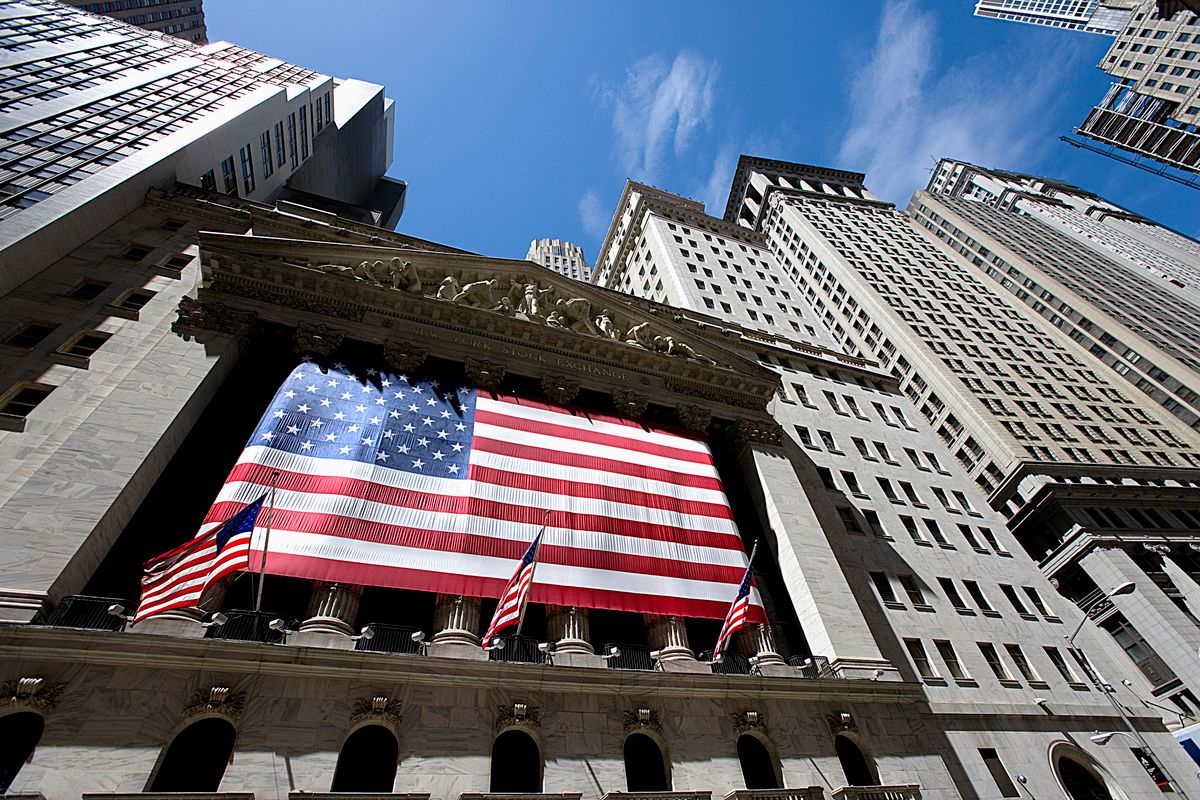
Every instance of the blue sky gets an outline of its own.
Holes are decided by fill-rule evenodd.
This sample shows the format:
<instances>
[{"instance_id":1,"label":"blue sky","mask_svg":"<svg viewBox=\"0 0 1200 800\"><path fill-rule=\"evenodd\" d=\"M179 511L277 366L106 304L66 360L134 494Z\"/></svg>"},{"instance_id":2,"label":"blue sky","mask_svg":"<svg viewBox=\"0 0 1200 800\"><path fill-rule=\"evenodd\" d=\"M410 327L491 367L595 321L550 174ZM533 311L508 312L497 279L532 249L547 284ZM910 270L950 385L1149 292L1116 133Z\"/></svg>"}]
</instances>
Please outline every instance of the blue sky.
<instances>
[{"instance_id":1,"label":"blue sky","mask_svg":"<svg viewBox=\"0 0 1200 800\"><path fill-rule=\"evenodd\" d=\"M567 2L563 1L420 3L397 0L343 0L332 15L328 0L259 1L205 0L210 40L230 41L336 76L381 82L396 102L396 148L391 175L409 181L409 198L399 231L498 257L523 257L531 239L549 236L575 241L592 262L627 177L693 197L720 216L738 153L865 171L867 187L903 208L938 156L1061 178L1193 236L1200 235L1200 192L1058 141L1105 92L1109 78L1094 67L1111 41L1104 37L974 18L971 0L795 0L791 2Z\"/></svg>"}]
</instances>

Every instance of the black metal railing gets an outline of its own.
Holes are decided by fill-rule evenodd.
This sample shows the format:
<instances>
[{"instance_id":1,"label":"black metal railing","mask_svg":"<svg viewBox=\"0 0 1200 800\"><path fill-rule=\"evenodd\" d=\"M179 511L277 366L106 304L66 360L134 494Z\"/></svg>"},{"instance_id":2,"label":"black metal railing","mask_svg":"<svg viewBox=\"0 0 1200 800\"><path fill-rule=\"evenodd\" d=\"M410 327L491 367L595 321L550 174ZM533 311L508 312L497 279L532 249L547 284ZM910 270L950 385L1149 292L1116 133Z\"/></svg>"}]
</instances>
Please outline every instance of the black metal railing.
<instances>
[{"instance_id":1,"label":"black metal railing","mask_svg":"<svg viewBox=\"0 0 1200 800\"><path fill-rule=\"evenodd\" d=\"M801 677L815 679L830 679L841 677L830 665L828 657L813 655L810 656L794 656L788 659L788 664L798 668Z\"/></svg>"},{"instance_id":2,"label":"black metal railing","mask_svg":"<svg viewBox=\"0 0 1200 800\"><path fill-rule=\"evenodd\" d=\"M514 663L546 663L547 655L539 649L537 640L530 637L513 635L506 637L499 637L503 647L491 646L488 652L488 657L490 661Z\"/></svg>"},{"instance_id":3,"label":"black metal railing","mask_svg":"<svg viewBox=\"0 0 1200 800\"><path fill-rule=\"evenodd\" d=\"M414 634L421 633L417 627L372 623L366 626L374 632L370 638L359 638L355 643L355 651L381 652L414 655L425 655L424 643L413 639Z\"/></svg>"},{"instance_id":4,"label":"black metal railing","mask_svg":"<svg viewBox=\"0 0 1200 800\"><path fill-rule=\"evenodd\" d=\"M699 660L709 663L712 674L731 675L752 675L752 666L748 658L740 653L732 652L726 652L720 661L712 661L713 652L707 651L699 654Z\"/></svg>"},{"instance_id":5,"label":"black metal railing","mask_svg":"<svg viewBox=\"0 0 1200 800\"><path fill-rule=\"evenodd\" d=\"M126 612L131 613L132 609L126 600L119 598L84 596L69 596L62 599L41 623L48 626L99 630L120 631L125 623L123 616ZM111 613L109 609L114 606L121 606L120 616Z\"/></svg>"},{"instance_id":6,"label":"black metal railing","mask_svg":"<svg viewBox=\"0 0 1200 800\"><path fill-rule=\"evenodd\" d=\"M608 657L607 665L609 669L650 671L654 671L654 661L651 655L651 649L646 646L634 644L609 643L604 646L601 656L609 656L613 648L617 648L619 655Z\"/></svg>"},{"instance_id":7,"label":"black metal railing","mask_svg":"<svg viewBox=\"0 0 1200 800\"><path fill-rule=\"evenodd\" d=\"M210 626L205 633L205 638L224 640L250 641L275 644L284 644L286 639L285 631L272 628L270 624L273 620L281 618L276 614L243 610L222 611L227 620L224 624ZM285 628L293 628L295 624L285 619Z\"/></svg>"}]
</instances>

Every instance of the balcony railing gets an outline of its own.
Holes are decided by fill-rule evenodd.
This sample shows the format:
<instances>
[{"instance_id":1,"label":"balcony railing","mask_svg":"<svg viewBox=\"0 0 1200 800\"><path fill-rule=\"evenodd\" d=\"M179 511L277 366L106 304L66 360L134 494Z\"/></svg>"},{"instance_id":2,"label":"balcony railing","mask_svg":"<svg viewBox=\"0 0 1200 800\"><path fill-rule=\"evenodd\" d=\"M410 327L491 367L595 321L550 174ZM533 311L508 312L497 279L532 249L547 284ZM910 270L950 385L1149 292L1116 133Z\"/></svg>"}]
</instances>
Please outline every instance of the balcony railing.
<instances>
[{"instance_id":1,"label":"balcony railing","mask_svg":"<svg viewBox=\"0 0 1200 800\"><path fill-rule=\"evenodd\" d=\"M638 792L606 792L600 800L711 800L712 791L684 791Z\"/></svg>"},{"instance_id":2,"label":"balcony railing","mask_svg":"<svg viewBox=\"0 0 1200 800\"><path fill-rule=\"evenodd\" d=\"M119 606L123 610L129 608L127 601L119 598L111 598L87 596L70 596L62 599L42 623L46 626L116 631L121 630L124 625L124 618L109 612L110 607Z\"/></svg>"},{"instance_id":3,"label":"balcony railing","mask_svg":"<svg viewBox=\"0 0 1200 800\"><path fill-rule=\"evenodd\" d=\"M413 639L414 634L421 633L417 627L371 623L368 627L375 633L369 638L358 638L355 644L355 651L379 652L412 655L425 655L425 649L422 642ZM305 797L312 797L309 792Z\"/></svg>"},{"instance_id":4,"label":"balcony railing","mask_svg":"<svg viewBox=\"0 0 1200 800\"><path fill-rule=\"evenodd\" d=\"M255 794L251 792L173 792L169 793L157 792L122 793L100 792L96 793L82 793L81 800L254 800Z\"/></svg>"},{"instance_id":5,"label":"balcony railing","mask_svg":"<svg viewBox=\"0 0 1200 800\"><path fill-rule=\"evenodd\" d=\"M633 644L607 643L604 647L603 653L607 654L612 652L612 648L617 648L620 655L609 658L606 663L609 669L648 671L654 670L654 661L651 655L651 649L646 646Z\"/></svg>"},{"instance_id":6,"label":"balcony railing","mask_svg":"<svg viewBox=\"0 0 1200 800\"><path fill-rule=\"evenodd\" d=\"M836 800L921 800L920 786L915 784L906 785L852 786L842 787L831 792L832 797Z\"/></svg>"},{"instance_id":7,"label":"balcony railing","mask_svg":"<svg viewBox=\"0 0 1200 800\"><path fill-rule=\"evenodd\" d=\"M794 656L788 659L788 664L797 668L801 677L812 679L836 679L842 676L831 667L828 657L813 655L811 656Z\"/></svg>"},{"instance_id":8,"label":"balcony railing","mask_svg":"<svg viewBox=\"0 0 1200 800\"><path fill-rule=\"evenodd\" d=\"M465 792L460 794L460 800L580 800L582 793L564 793L477 793ZM305 794L306 798L311 796ZM391 795L390 797L396 797L396 795Z\"/></svg>"},{"instance_id":9,"label":"balcony railing","mask_svg":"<svg viewBox=\"0 0 1200 800\"><path fill-rule=\"evenodd\" d=\"M501 637L502 647L491 647L488 652L488 657L490 661L514 663L534 663L539 664L546 663L547 655L539 649L537 640L530 637L514 635L506 637Z\"/></svg>"},{"instance_id":10,"label":"balcony railing","mask_svg":"<svg viewBox=\"0 0 1200 800\"><path fill-rule=\"evenodd\" d=\"M710 669L713 674L728 675L748 675L753 674L752 666L747 657L739 653L726 652L720 661L712 661L713 654L708 650L699 654L699 661L710 663Z\"/></svg>"},{"instance_id":11,"label":"balcony railing","mask_svg":"<svg viewBox=\"0 0 1200 800\"><path fill-rule=\"evenodd\" d=\"M279 618L277 614L244 610L223 611L226 620L225 624L210 626L205 633L205 638L223 640L251 641L264 643L279 644L285 643L286 636L285 631L271 628L270 623ZM286 624L287 629L294 626Z\"/></svg>"},{"instance_id":12,"label":"balcony railing","mask_svg":"<svg viewBox=\"0 0 1200 800\"><path fill-rule=\"evenodd\" d=\"M793 789L753 790L737 790L726 795L724 800L825 800L822 788L818 786L811 786Z\"/></svg>"},{"instance_id":13,"label":"balcony railing","mask_svg":"<svg viewBox=\"0 0 1200 800\"><path fill-rule=\"evenodd\" d=\"M376 793L354 792L310 792L293 790L288 793L289 800L429 800L430 793Z\"/></svg>"}]
</instances>

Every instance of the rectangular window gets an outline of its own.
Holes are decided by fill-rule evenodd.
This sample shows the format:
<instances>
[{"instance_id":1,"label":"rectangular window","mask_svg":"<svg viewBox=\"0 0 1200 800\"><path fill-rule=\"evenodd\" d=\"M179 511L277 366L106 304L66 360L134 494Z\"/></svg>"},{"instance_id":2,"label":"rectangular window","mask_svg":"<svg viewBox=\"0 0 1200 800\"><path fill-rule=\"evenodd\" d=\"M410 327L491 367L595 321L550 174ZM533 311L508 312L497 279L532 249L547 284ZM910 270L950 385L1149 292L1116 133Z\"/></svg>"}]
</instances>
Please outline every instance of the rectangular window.
<instances>
[{"instance_id":1,"label":"rectangular window","mask_svg":"<svg viewBox=\"0 0 1200 800\"><path fill-rule=\"evenodd\" d=\"M980 588L977 582L970 580L963 580L963 583L968 593L983 613L998 616Z\"/></svg>"},{"instance_id":2,"label":"rectangular window","mask_svg":"<svg viewBox=\"0 0 1200 800\"><path fill-rule=\"evenodd\" d=\"M952 579L940 576L937 580L947 598L955 609L961 611L969 611L969 608L963 600Z\"/></svg>"},{"instance_id":3,"label":"rectangular window","mask_svg":"<svg viewBox=\"0 0 1200 800\"><path fill-rule=\"evenodd\" d=\"M263 131L260 135L260 149L261 161L263 165L263 173L264 179L269 178L273 173L274 167L271 152L271 144L270 131Z\"/></svg>"},{"instance_id":4,"label":"rectangular window","mask_svg":"<svg viewBox=\"0 0 1200 800\"><path fill-rule=\"evenodd\" d=\"M129 311L135 312L139 311L154 297L156 293L152 291L141 289L134 289L128 291L114 301L113 306Z\"/></svg>"},{"instance_id":5,"label":"rectangular window","mask_svg":"<svg viewBox=\"0 0 1200 800\"><path fill-rule=\"evenodd\" d=\"M1022 587L1030 602L1039 614L1045 617L1052 617L1056 616L1049 612L1042 599L1034 587Z\"/></svg>"},{"instance_id":6,"label":"rectangular window","mask_svg":"<svg viewBox=\"0 0 1200 800\"><path fill-rule=\"evenodd\" d=\"M30 413L53 391L54 387L42 384L22 384L9 392L0 403L0 416L12 418L24 418Z\"/></svg>"},{"instance_id":7,"label":"rectangular window","mask_svg":"<svg viewBox=\"0 0 1200 800\"><path fill-rule=\"evenodd\" d=\"M247 196L253 192L255 188L255 181L252 150L248 142L244 147L241 147L239 153L244 192Z\"/></svg>"},{"instance_id":8,"label":"rectangular window","mask_svg":"<svg viewBox=\"0 0 1200 800\"><path fill-rule=\"evenodd\" d=\"M41 342L55 330L57 326L49 323L33 322L26 322L4 340L5 344L25 349L32 348Z\"/></svg>"},{"instance_id":9,"label":"rectangular window","mask_svg":"<svg viewBox=\"0 0 1200 800\"><path fill-rule=\"evenodd\" d=\"M216 186L215 173L212 169L200 175L200 185L203 190L216 191Z\"/></svg>"},{"instance_id":10,"label":"rectangular window","mask_svg":"<svg viewBox=\"0 0 1200 800\"><path fill-rule=\"evenodd\" d=\"M308 123L308 105L303 105L298 109L299 117L299 133L301 152L301 160L306 160L309 156Z\"/></svg>"},{"instance_id":11,"label":"rectangular window","mask_svg":"<svg viewBox=\"0 0 1200 800\"><path fill-rule=\"evenodd\" d=\"M76 336L60 348L58 352L87 359L94 353L111 337L110 333L95 331L86 331Z\"/></svg>"},{"instance_id":12,"label":"rectangular window","mask_svg":"<svg viewBox=\"0 0 1200 800\"><path fill-rule=\"evenodd\" d=\"M885 603L890 603L894 604L898 603L897 597L891 584L887 576L884 572L870 572L869 574L880 596Z\"/></svg>"},{"instance_id":13,"label":"rectangular window","mask_svg":"<svg viewBox=\"0 0 1200 800\"><path fill-rule=\"evenodd\" d=\"M1081 684L1082 682L1079 677L1064 658L1057 647L1045 646L1044 649L1049 659L1063 678L1070 684Z\"/></svg>"},{"instance_id":14,"label":"rectangular window","mask_svg":"<svg viewBox=\"0 0 1200 800\"><path fill-rule=\"evenodd\" d=\"M85 301L89 301L93 300L101 294L110 284L106 282L102 282L89 279L85 279L70 291L66 296L71 298Z\"/></svg>"},{"instance_id":15,"label":"rectangular window","mask_svg":"<svg viewBox=\"0 0 1200 800\"><path fill-rule=\"evenodd\" d=\"M295 169L299 164L296 125L296 114L292 112L287 119L288 135L288 147L292 168Z\"/></svg>"},{"instance_id":16,"label":"rectangular window","mask_svg":"<svg viewBox=\"0 0 1200 800\"><path fill-rule=\"evenodd\" d=\"M325 92L323 97L324 115L326 125L332 124L331 103L331 92Z\"/></svg>"},{"instance_id":17,"label":"rectangular window","mask_svg":"<svg viewBox=\"0 0 1200 800\"><path fill-rule=\"evenodd\" d=\"M905 592L914 606L927 606L928 604L918 581L913 575L902 574L898 574L897 578Z\"/></svg>"},{"instance_id":18,"label":"rectangular window","mask_svg":"<svg viewBox=\"0 0 1200 800\"><path fill-rule=\"evenodd\" d=\"M940 677L930 661L922 642L918 639L904 639L905 645L914 664L920 676L926 679L936 679Z\"/></svg>"},{"instance_id":19,"label":"rectangular window","mask_svg":"<svg viewBox=\"0 0 1200 800\"><path fill-rule=\"evenodd\" d=\"M221 168L223 180L224 192L232 195L237 193L237 182L234 164L233 157L229 156L221 162Z\"/></svg>"},{"instance_id":20,"label":"rectangular window","mask_svg":"<svg viewBox=\"0 0 1200 800\"><path fill-rule=\"evenodd\" d=\"M1041 682L1041 678L1033 668L1019 645L1009 643L1004 645L1005 648L1013 662L1024 679L1032 683Z\"/></svg>"},{"instance_id":21,"label":"rectangular window","mask_svg":"<svg viewBox=\"0 0 1200 800\"><path fill-rule=\"evenodd\" d=\"M999 584L999 588L1019 615L1027 617L1033 616L1028 610L1015 590L1013 586L1005 584Z\"/></svg>"},{"instance_id":22,"label":"rectangular window","mask_svg":"<svg viewBox=\"0 0 1200 800\"><path fill-rule=\"evenodd\" d=\"M958 527L965 540L974 550L978 551L987 552L981 544L970 527L965 524L959 524Z\"/></svg>"},{"instance_id":23,"label":"rectangular window","mask_svg":"<svg viewBox=\"0 0 1200 800\"><path fill-rule=\"evenodd\" d=\"M935 640L934 643L951 677L957 680L969 680L970 676L963 667L951 642L944 640Z\"/></svg>"},{"instance_id":24,"label":"rectangular window","mask_svg":"<svg viewBox=\"0 0 1200 800\"><path fill-rule=\"evenodd\" d=\"M1002 797L1019 797L1020 793L1001 761L995 749L989 748L980 748L979 753L994 781Z\"/></svg>"},{"instance_id":25,"label":"rectangular window","mask_svg":"<svg viewBox=\"0 0 1200 800\"><path fill-rule=\"evenodd\" d=\"M273 128L276 159L276 166L281 167L286 163L283 130L283 121L275 123Z\"/></svg>"},{"instance_id":26,"label":"rectangular window","mask_svg":"<svg viewBox=\"0 0 1200 800\"><path fill-rule=\"evenodd\" d=\"M985 642L976 642L987 664L997 679L1001 681L1013 682L1013 677L1000 657L995 647L991 643Z\"/></svg>"}]
</instances>

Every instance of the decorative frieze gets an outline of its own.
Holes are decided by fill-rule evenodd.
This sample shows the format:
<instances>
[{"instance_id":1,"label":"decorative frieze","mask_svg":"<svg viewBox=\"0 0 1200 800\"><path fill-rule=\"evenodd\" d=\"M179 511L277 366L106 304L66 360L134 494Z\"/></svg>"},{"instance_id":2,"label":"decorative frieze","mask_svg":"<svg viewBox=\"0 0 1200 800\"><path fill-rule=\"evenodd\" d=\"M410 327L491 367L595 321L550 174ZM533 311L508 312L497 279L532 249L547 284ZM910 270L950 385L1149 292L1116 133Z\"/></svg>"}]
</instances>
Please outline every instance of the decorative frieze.
<instances>
[{"instance_id":1,"label":"decorative frieze","mask_svg":"<svg viewBox=\"0 0 1200 800\"><path fill-rule=\"evenodd\" d=\"M324 356L332 354L342 343L345 337L345 331L332 329L324 323L312 323L301 321L297 325L294 336L295 352Z\"/></svg>"},{"instance_id":2,"label":"decorative frieze","mask_svg":"<svg viewBox=\"0 0 1200 800\"><path fill-rule=\"evenodd\" d=\"M208 689L195 691L184 709L183 714L184 718L195 715L206 713L218 713L235 722L240 717L244 710L246 695L246 691L233 691L227 686L212 686Z\"/></svg>"},{"instance_id":3,"label":"decorative frieze","mask_svg":"<svg viewBox=\"0 0 1200 800\"><path fill-rule=\"evenodd\" d=\"M254 312L235 310L220 302L203 303L191 297L183 296L177 309L178 316L172 328L175 333L183 333L195 331L206 331L230 335L240 338L248 337L253 330L257 321L257 316Z\"/></svg>"},{"instance_id":4,"label":"decorative frieze","mask_svg":"<svg viewBox=\"0 0 1200 800\"><path fill-rule=\"evenodd\" d=\"M423 346L415 345L409 342L403 342L392 340L385 340L383 347L385 361L391 368L399 373L407 373L416 371L423 365L429 354L429 349Z\"/></svg>"},{"instance_id":5,"label":"decorative frieze","mask_svg":"<svg viewBox=\"0 0 1200 800\"><path fill-rule=\"evenodd\" d=\"M20 706L44 712L52 711L57 706L60 696L66 687L66 683L50 683L41 677L23 677L0 683L0 706Z\"/></svg>"}]
</instances>

